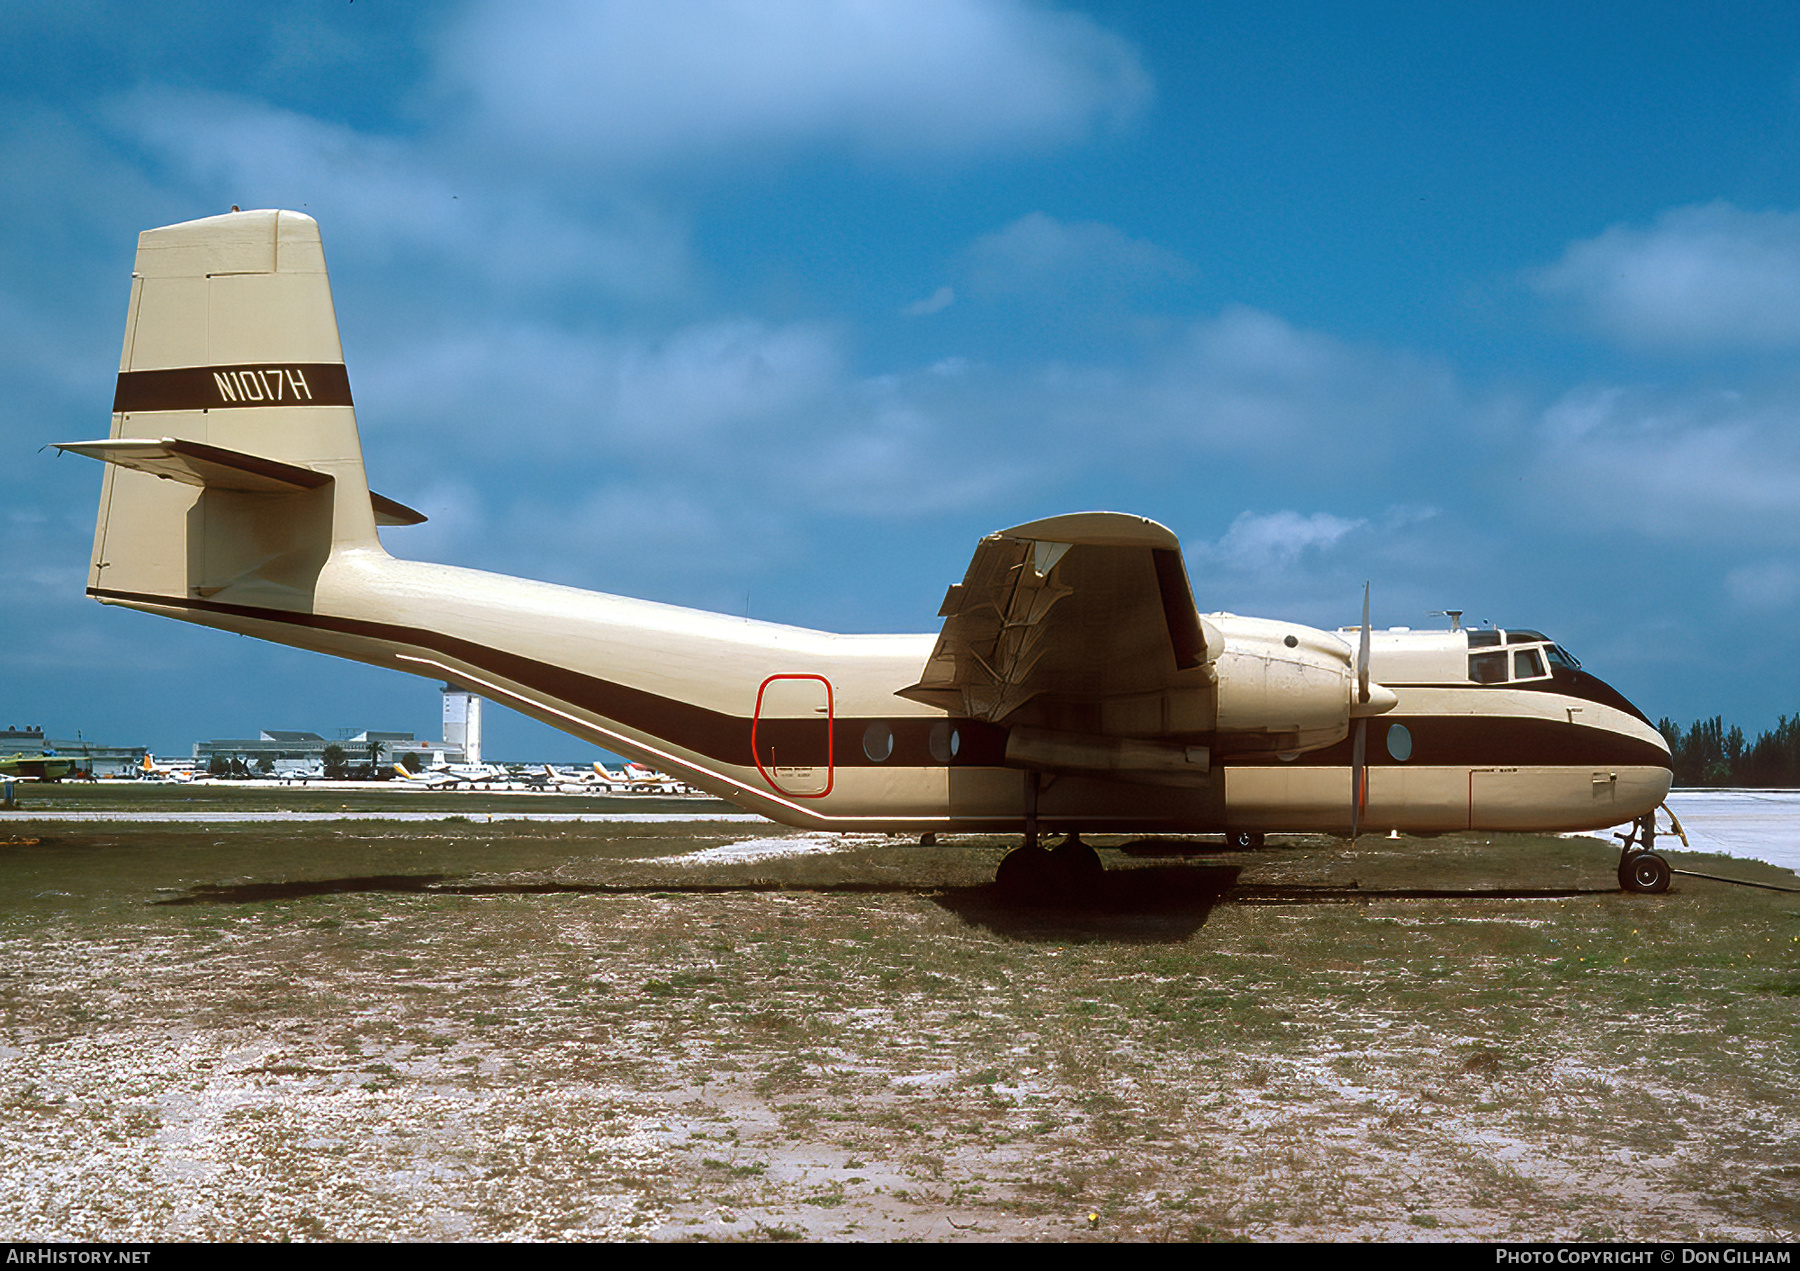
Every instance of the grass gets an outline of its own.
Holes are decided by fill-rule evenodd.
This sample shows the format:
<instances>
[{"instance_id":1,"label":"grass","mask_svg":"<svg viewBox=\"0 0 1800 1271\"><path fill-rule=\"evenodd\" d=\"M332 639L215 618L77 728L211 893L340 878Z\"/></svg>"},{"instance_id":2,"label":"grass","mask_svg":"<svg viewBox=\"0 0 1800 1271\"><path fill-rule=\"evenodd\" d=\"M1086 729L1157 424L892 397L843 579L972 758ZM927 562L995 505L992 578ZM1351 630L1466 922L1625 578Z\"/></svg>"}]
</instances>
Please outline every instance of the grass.
<instances>
[{"instance_id":1,"label":"grass","mask_svg":"<svg viewBox=\"0 0 1800 1271\"><path fill-rule=\"evenodd\" d=\"M1765 1239L1800 1227L1799 897L1679 878L1667 897L1620 895L1605 844L1526 837L1284 841L1264 852L1179 864L1117 856L1093 905L1077 911L1008 908L989 886L1000 840L923 849L894 840L838 855L694 868L680 854L768 830L759 827L368 822L351 825L23 825L0 855L0 1109L0 1174L0 1239L630 1238L1505 1239ZM1794 882L1769 866L1676 858L1714 873Z\"/></svg>"}]
</instances>

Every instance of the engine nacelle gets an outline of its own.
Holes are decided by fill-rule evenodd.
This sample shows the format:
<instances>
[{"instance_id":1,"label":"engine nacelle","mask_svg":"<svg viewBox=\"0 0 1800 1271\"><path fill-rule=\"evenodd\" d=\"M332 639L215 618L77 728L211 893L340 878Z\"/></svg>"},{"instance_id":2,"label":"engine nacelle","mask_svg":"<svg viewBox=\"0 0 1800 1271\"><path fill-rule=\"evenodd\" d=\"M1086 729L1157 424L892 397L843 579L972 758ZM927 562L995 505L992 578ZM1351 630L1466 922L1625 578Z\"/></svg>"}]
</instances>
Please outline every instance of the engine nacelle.
<instances>
[{"instance_id":1,"label":"engine nacelle","mask_svg":"<svg viewBox=\"0 0 1800 1271\"><path fill-rule=\"evenodd\" d=\"M1224 648L1217 661L1217 730L1221 750L1304 751L1335 744L1347 735L1357 693L1353 649L1336 635L1306 627L1221 614L1207 617L1224 635ZM1371 713L1394 705L1393 693L1372 685L1370 706L1356 713Z\"/></svg>"}]
</instances>

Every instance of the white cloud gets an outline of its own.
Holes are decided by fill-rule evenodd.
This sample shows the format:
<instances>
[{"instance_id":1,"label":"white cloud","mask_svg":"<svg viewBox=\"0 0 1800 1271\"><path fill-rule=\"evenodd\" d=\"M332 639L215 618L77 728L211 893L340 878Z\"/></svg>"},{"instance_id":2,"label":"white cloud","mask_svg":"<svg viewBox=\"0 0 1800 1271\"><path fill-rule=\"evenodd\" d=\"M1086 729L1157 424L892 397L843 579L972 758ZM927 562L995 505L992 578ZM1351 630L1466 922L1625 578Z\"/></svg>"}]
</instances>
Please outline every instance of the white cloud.
<instances>
[{"instance_id":1,"label":"white cloud","mask_svg":"<svg viewBox=\"0 0 1800 1271\"><path fill-rule=\"evenodd\" d=\"M615 440L642 448L701 443L728 433L740 441L766 442L768 430L786 431L785 425L843 382L835 341L821 328L803 325L773 326L740 318L688 327L656 346L633 348L621 357L614 373L616 388Z\"/></svg>"},{"instance_id":2,"label":"white cloud","mask_svg":"<svg viewBox=\"0 0 1800 1271\"><path fill-rule=\"evenodd\" d=\"M1726 591L1741 607L1754 610L1779 610L1793 608L1800 600L1800 567L1789 561L1774 560L1740 566L1728 571L1725 580Z\"/></svg>"},{"instance_id":3,"label":"white cloud","mask_svg":"<svg viewBox=\"0 0 1800 1271\"><path fill-rule=\"evenodd\" d=\"M1633 386L1597 385L1571 391L1545 411L1534 445L1539 448L1532 469L1532 495L1557 521L1626 528L1658 540L1717 542L1791 541L1800 528L1800 435L1793 423L1800 415L1800 394L1792 385L1728 391L1675 391Z\"/></svg>"},{"instance_id":4,"label":"white cloud","mask_svg":"<svg viewBox=\"0 0 1800 1271\"><path fill-rule=\"evenodd\" d=\"M114 100L108 113L113 127L144 150L165 182L184 193L195 217L223 211L230 205L303 209L321 220L328 261L349 253L363 266L402 268L415 280L425 277L424 263L455 270L463 293L477 283L490 295L581 287L640 302L689 288L693 272L686 223L643 203L616 196L566 214L548 199L540 183L509 183L418 140L375 135L229 95L145 88ZM334 232L334 227L352 224L356 232Z\"/></svg>"},{"instance_id":5,"label":"white cloud","mask_svg":"<svg viewBox=\"0 0 1800 1271\"><path fill-rule=\"evenodd\" d=\"M798 462L818 448L817 432L842 411L848 384L834 334L811 324L771 325L747 319L728 319L680 327L658 341L603 332L484 322L403 341L352 368L370 461L436 470L447 462L479 459L491 471L540 471L540 495L614 471L622 464L643 465L649 472L735 480L766 465Z\"/></svg>"},{"instance_id":6,"label":"white cloud","mask_svg":"<svg viewBox=\"0 0 1800 1271\"><path fill-rule=\"evenodd\" d=\"M440 43L442 109L466 112L474 130L539 158L552 154L610 168L654 165L704 155L738 160L745 152L824 144L885 157L966 156L1065 143L1134 114L1149 99L1150 82L1132 45L1083 16L1009 0L696 0L651 4L622 0L578 0L523 6L487 1L473 5Z\"/></svg>"},{"instance_id":7,"label":"white cloud","mask_svg":"<svg viewBox=\"0 0 1800 1271\"><path fill-rule=\"evenodd\" d=\"M1368 474L1401 441L1420 441L1468 418L1471 412L1447 368L1406 353L1351 345L1326 334L1297 328L1275 315L1235 305L1213 320L1193 324L1181 342L1127 398L1132 413L1120 413L1115 425L1139 440L1170 443L1190 453L1228 454L1279 461L1298 475L1339 466L1347 476Z\"/></svg>"},{"instance_id":8,"label":"white cloud","mask_svg":"<svg viewBox=\"0 0 1800 1271\"><path fill-rule=\"evenodd\" d=\"M1558 262L1531 275L1539 293L1572 303L1587 321L1608 337L1629 345L1675 350L1788 348L1800 343L1800 213L1744 211L1724 202L1666 210L1649 229L1615 224L1596 237L1571 244Z\"/></svg>"},{"instance_id":9,"label":"white cloud","mask_svg":"<svg viewBox=\"0 0 1800 1271\"><path fill-rule=\"evenodd\" d=\"M821 325L733 318L683 325L656 339L494 321L423 333L353 367L371 452L401 448L432 469L457 451L499 468L541 467L550 487L625 463L769 494L806 492L822 506L875 515L970 506L1015 490L1140 476L1150 467L1167 478L1194 466L1275 464L1285 482L1376 480L1396 446L1467 419L1471 411L1446 371L1402 354L1358 348L1255 311L1237 308L1123 364L1100 362L997 367L950 356L895 374L855 377L840 333Z\"/></svg>"},{"instance_id":10,"label":"white cloud","mask_svg":"<svg viewBox=\"0 0 1800 1271\"><path fill-rule=\"evenodd\" d=\"M928 409L904 391L885 384L869 384L834 418L815 455L798 455L787 485L819 508L864 518L900 519L973 508L1001 506L1035 475L1029 464L998 462L995 455L1005 443L993 437L972 437L958 432L955 416ZM947 454L959 456L958 462L946 463Z\"/></svg>"},{"instance_id":11,"label":"white cloud","mask_svg":"<svg viewBox=\"0 0 1800 1271\"><path fill-rule=\"evenodd\" d=\"M1306 515L1289 510L1269 514L1241 513L1218 542L1200 545L1194 555L1234 570L1257 572L1284 569L1307 553L1327 553L1349 534L1366 526L1364 519L1349 519L1322 512Z\"/></svg>"},{"instance_id":12,"label":"white cloud","mask_svg":"<svg viewBox=\"0 0 1800 1271\"><path fill-rule=\"evenodd\" d=\"M939 312L951 306L956 301L956 294L950 286L945 285L938 288L929 296L906 306L901 311L904 316L925 316Z\"/></svg>"},{"instance_id":13,"label":"white cloud","mask_svg":"<svg viewBox=\"0 0 1800 1271\"><path fill-rule=\"evenodd\" d=\"M967 253L972 281L977 290L987 295L1022 294L1038 296L1075 291L1122 291L1181 277L1192 271L1179 256L1145 240L1133 238L1110 225L1093 222L1063 222L1040 212L1033 212L974 242Z\"/></svg>"}]
</instances>

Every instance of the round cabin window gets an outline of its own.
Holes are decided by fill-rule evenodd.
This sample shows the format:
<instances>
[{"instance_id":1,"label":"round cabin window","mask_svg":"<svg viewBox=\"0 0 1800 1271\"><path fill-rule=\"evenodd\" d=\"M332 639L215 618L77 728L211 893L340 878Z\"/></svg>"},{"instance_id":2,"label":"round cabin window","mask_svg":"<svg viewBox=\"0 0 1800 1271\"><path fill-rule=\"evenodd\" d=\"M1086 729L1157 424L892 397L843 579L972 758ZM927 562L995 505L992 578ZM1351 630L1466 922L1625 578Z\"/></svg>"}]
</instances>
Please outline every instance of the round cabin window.
<instances>
[{"instance_id":1,"label":"round cabin window","mask_svg":"<svg viewBox=\"0 0 1800 1271\"><path fill-rule=\"evenodd\" d=\"M1413 741L1409 730L1402 724L1392 724L1386 733L1386 743L1389 754L1397 761L1406 762L1412 755Z\"/></svg>"},{"instance_id":2,"label":"round cabin window","mask_svg":"<svg viewBox=\"0 0 1800 1271\"><path fill-rule=\"evenodd\" d=\"M864 734L863 741L863 748L866 755L871 761L878 763L883 762L892 755L894 740L892 729L884 722L877 721L869 725Z\"/></svg>"}]
</instances>

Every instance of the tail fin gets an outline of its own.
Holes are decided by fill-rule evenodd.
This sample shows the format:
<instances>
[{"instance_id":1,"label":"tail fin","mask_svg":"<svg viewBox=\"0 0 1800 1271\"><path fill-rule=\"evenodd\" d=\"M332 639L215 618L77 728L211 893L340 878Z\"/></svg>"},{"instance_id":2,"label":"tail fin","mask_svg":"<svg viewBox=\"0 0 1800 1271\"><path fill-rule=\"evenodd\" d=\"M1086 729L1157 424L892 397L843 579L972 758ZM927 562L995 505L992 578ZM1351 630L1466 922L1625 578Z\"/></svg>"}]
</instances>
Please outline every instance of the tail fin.
<instances>
[{"instance_id":1,"label":"tail fin","mask_svg":"<svg viewBox=\"0 0 1800 1271\"><path fill-rule=\"evenodd\" d=\"M61 446L107 461L88 591L101 600L221 597L292 609L309 609L316 577L335 550L379 546L376 523L416 523L424 517L369 493L318 229L311 217L288 211L238 212L150 230L140 234L109 440Z\"/></svg>"}]
</instances>

